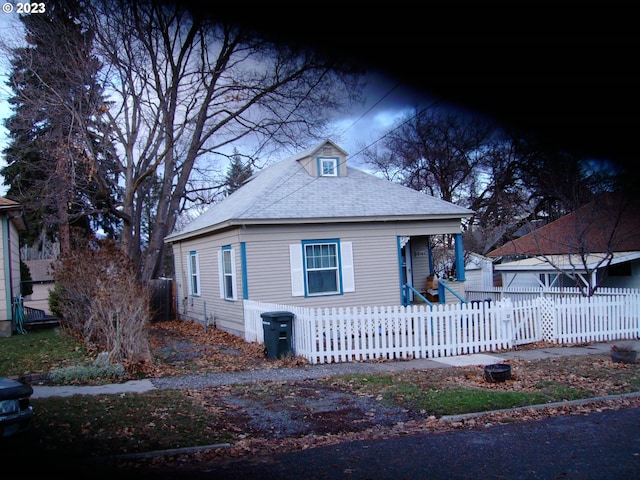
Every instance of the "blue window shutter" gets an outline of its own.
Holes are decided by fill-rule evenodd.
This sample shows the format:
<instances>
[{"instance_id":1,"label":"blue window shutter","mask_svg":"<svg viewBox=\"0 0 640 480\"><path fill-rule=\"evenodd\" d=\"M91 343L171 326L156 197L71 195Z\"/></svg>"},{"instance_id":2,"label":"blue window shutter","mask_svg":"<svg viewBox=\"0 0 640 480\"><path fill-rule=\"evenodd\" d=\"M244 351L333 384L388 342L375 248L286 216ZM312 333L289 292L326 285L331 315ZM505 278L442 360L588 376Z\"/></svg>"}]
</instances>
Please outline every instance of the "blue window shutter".
<instances>
[{"instance_id":1,"label":"blue window shutter","mask_svg":"<svg viewBox=\"0 0 640 480\"><path fill-rule=\"evenodd\" d=\"M291 280L292 296L305 296L304 281L304 275L302 259L302 245L298 244L292 244L290 247L290 268Z\"/></svg>"},{"instance_id":2,"label":"blue window shutter","mask_svg":"<svg viewBox=\"0 0 640 480\"><path fill-rule=\"evenodd\" d=\"M354 292L355 290L354 268L353 263L352 242L341 242L340 246L341 250L342 268L342 280L343 292Z\"/></svg>"}]
</instances>

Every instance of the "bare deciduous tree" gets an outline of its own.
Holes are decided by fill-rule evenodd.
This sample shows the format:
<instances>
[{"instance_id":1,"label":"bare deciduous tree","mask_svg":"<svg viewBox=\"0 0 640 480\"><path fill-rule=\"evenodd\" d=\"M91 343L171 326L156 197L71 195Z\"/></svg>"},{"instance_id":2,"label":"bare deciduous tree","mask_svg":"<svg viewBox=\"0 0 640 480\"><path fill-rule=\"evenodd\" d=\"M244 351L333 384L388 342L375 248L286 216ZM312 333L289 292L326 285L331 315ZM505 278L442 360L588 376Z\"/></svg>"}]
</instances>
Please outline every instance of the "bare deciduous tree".
<instances>
[{"instance_id":1,"label":"bare deciduous tree","mask_svg":"<svg viewBox=\"0 0 640 480\"><path fill-rule=\"evenodd\" d=\"M469 189L484 155L483 148L492 133L491 126L480 118L475 116L447 110L424 109L403 120L400 125L386 136L383 142L389 156L382 160L387 169L391 166L401 173L403 184L416 190L424 192L450 202L467 203L469 196Z\"/></svg>"},{"instance_id":2,"label":"bare deciduous tree","mask_svg":"<svg viewBox=\"0 0 640 480\"><path fill-rule=\"evenodd\" d=\"M315 50L267 41L246 28L199 15L197 8L191 10L176 3L151 0L99 0L83 4L82 15L74 19L78 28L95 33L92 52L80 52L87 58L100 61L99 82L106 97L90 110L97 128L86 121L73 126L86 134L82 142L58 143L58 149L71 146L79 150L66 153L65 161L73 154L89 160L87 171L96 197L90 208L115 217L121 222L118 243L137 265L143 282L161 273L165 250L164 237L174 229L177 217L190 205L191 200L216 198L205 189L224 191L224 167L217 167L217 159L224 159L225 166L233 147L242 141L255 145L256 152L267 152L271 148L302 148L324 136L330 118L350 105L361 94L360 69ZM50 82L41 85L51 98L65 99L78 75L78 66L61 55L53 55L57 79L67 79L65 83ZM97 156L88 155L90 145L114 145L114 156L109 158L108 170ZM85 106L69 101L60 101L72 119L79 118ZM65 182L74 176L71 171L57 168ZM36 73L26 61L21 67L27 76ZM65 201L58 195L58 216L63 213ZM60 31L56 41L63 49L66 36ZM70 166L61 160L58 167Z\"/></svg>"},{"instance_id":3,"label":"bare deciduous tree","mask_svg":"<svg viewBox=\"0 0 640 480\"><path fill-rule=\"evenodd\" d=\"M619 192L605 194L550 223L539 228L532 228L531 232L498 248L490 254L495 257L502 257L507 260L531 257L540 257L554 272L546 284L556 286L568 286L560 280L566 277L572 286L579 288L585 296L592 296L605 280L616 255L624 255L640 249L640 203L632 196Z\"/></svg>"},{"instance_id":4,"label":"bare deciduous tree","mask_svg":"<svg viewBox=\"0 0 640 480\"><path fill-rule=\"evenodd\" d=\"M118 212L124 223L120 244L141 268L141 279L146 280L159 275L165 250L164 237L173 230L184 201L194 169L248 136L282 145L300 145L317 135L327 119L327 114L347 105L359 91L358 77L353 70L317 53L269 43L241 27L222 23L166 2L105 1L92 3L92 21L97 31L98 53L108 68L104 80L113 102L106 110L121 158L122 192ZM147 239L142 234L142 207L148 200L148 182L155 176L159 181L159 193L151 205L156 214Z\"/></svg>"},{"instance_id":5,"label":"bare deciduous tree","mask_svg":"<svg viewBox=\"0 0 640 480\"><path fill-rule=\"evenodd\" d=\"M496 171L502 168L506 174L507 166L500 166L492 141L496 128L482 117L446 109L428 109L420 110L404 119L380 141L381 147L365 150L365 156L371 165L388 179L441 199L468 207L472 206L486 210L491 203L490 192L494 187L489 170L489 164ZM446 236L442 239L433 239L435 251L447 252L452 245L452 236ZM451 275L451 267L443 267L446 275ZM442 257L443 265L448 263L443 252ZM467 227L471 231L473 226L471 222Z\"/></svg>"}]
</instances>

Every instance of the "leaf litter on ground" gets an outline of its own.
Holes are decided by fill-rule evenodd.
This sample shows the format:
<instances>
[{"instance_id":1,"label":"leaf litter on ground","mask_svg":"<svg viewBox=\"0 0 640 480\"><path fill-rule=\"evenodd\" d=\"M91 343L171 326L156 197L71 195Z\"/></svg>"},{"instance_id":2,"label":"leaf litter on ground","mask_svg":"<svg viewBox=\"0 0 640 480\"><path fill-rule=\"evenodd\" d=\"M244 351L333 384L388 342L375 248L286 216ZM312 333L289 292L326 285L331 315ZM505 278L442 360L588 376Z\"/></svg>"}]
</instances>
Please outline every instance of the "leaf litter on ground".
<instances>
[{"instance_id":1,"label":"leaf litter on ground","mask_svg":"<svg viewBox=\"0 0 640 480\"><path fill-rule=\"evenodd\" d=\"M503 382L486 382L482 365L415 370L379 375L389 377L385 381L375 382L366 377L348 375L296 382L277 382L187 390L186 394L220 417L217 428L227 428L235 439L228 447L211 449L179 456L182 462L223 462L241 458L265 458L274 453L332 445L347 441L382 439L394 436L459 429L482 428L498 424L527 421L559 415L580 415L607 409L638 408L640 402L637 397L614 397L620 394L640 391L640 366L614 363L607 355L561 357L538 360L513 359L504 361L512 367L511 378ZM310 363L303 358L266 359L263 345L252 343L214 328L207 329L194 322L163 322L154 325L150 332L151 343L157 359L156 375L161 376L205 372L221 372L302 366ZM567 399L605 397L589 403L577 404L569 402L535 407L529 406L444 419L412 405L408 399L388 396L391 387L404 384L422 390L472 389L491 391L537 393L556 398L566 391ZM279 421L286 417L293 423L315 413L322 428L274 427L274 413L278 409ZM527 349L558 346L547 342L523 347ZM360 407L360 416L354 414L348 403ZM165 456L153 460L155 466L162 466Z\"/></svg>"}]
</instances>

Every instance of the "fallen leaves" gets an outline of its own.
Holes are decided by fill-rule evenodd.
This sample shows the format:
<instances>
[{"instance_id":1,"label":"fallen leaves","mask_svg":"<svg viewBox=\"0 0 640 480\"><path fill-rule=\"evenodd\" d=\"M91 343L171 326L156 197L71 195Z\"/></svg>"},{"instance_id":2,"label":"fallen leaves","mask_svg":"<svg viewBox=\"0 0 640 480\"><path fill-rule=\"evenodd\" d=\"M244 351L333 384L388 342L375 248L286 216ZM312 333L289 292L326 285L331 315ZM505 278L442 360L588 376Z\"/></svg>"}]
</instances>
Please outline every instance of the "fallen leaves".
<instances>
[{"instance_id":1,"label":"fallen leaves","mask_svg":"<svg viewBox=\"0 0 640 480\"><path fill-rule=\"evenodd\" d=\"M390 383L409 382L418 388L440 390L458 388L469 388L521 392L543 392L547 389L566 389L567 393L581 391L592 397L604 397L639 390L638 380L629 381L629 372L638 372L640 365L613 363L606 354L534 360L517 359L506 361L512 367L510 379L503 382L486 382L482 365L396 372L387 382L356 381L350 377L336 377L325 380L322 388L302 382L282 382L186 390L185 394L193 398L219 420L214 427L229 433L235 440L226 448L219 448L184 456L166 458L172 462L223 462L236 458L268 459L272 454L339 444L347 441L384 439L396 436L464 429L481 429L504 423L525 422L560 415L582 415L603 410L640 407L640 398L622 397L593 400L588 403L570 403L516 408L500 411L440 418L421 410L414 411L412 419L384 425L363 423L363 419L375 418L374 410L367 407L359 418L336 415L329 407L319 411L313 403L330 389L349 393L354 400L382 402L385 386ZM153 324L149 330L156 376L163 376L193 373L220 372L299 366L307 364L306 360L296 357L273 360L265 358L263 345L247 343L240 338L214 328L205 328L192 322L172 321ZM315 413L325 422L334 422L342 427L340 431L315 432L285 436L269 435L263 431L246 428L251 417L246 405L251 401L265 409L290 408L309 419ZM408 414L411 410L403 405L399 411ZM156 458L153 463L160 466L164 461Z\"/></svg>"},{"instance_id":2,"label":"fallen leaves","mask_svg":"<svg viewBox=\"0 0 640 480\"><path fill-rule=\"evenodd\" d=\"M301 366L310 363L302 357L289 356L278 359L267 359L264 352L264 345L246 342L242 338L212 327L207 328L194 322L173 320L151 324L148 331L154 362L153 376L159 377L208 372L228 372Z\"/></svg>"}]
</instances>

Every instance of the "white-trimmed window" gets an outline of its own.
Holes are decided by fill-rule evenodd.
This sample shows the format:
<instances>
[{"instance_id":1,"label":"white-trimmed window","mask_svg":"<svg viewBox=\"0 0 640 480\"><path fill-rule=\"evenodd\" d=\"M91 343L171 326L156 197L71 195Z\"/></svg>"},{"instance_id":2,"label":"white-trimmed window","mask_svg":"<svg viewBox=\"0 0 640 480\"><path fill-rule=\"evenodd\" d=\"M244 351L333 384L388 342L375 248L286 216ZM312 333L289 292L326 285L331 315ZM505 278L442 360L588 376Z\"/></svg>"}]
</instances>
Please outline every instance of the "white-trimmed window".
<instances>
[{"instance_id":1,"label":"white-trimmed window","mask_svg":"<svg viewBox=\"0 0 640 480\"><path fill-rule=\"evenodd\" d=\"M190 277L189 288L189 293L193 296L200 296L200 285L199 264L198 255L196 251L191 251L189 255L189 273Z\"/></svg>"},{"instance_id":2,"label":"white-trimmed window","mask_svg":"<svg viewBox=\"0 0 640 480\"><path fill-rule=\"evenodd\" d=\"M236 283L235 252L231 246L224 246L218 253L219 272L220 292L221 299L229 300L237 300Z\"/></svg>"},{"instance_id":3,"label":"white-trimmed window","mask_svg":"<svg viewBox=\"0 0 640 480\"><path fill-rule=\"evenodd\" d=\"M304 241L299 244L290 245L292 296L307 296L336 295L355 291L352 252L352 242L342 242L336 239L324 240Z\"/></svg>"},{"instance_id":4,"label":"white-trimmed window","mask_svg":"<svg viewBox=\"0 0 640 480\"><path fill-rule=\"evenodd\" d=\"M319 172L320 176L338 176L338 158L332 157L318 157L318 164Z\"/></svg>"},{"instance_id":5,"label":"white-trimmed window","mask_svg":"<svg viewBox=\"0 0 640 480\"><path fill-rule=\"evenodd\" d=\"M305 272L306 290L308 295L313 295L336 294L340 292L340 278L338 264L338 242L316 243L303 243L303 249Z\"/></svg>"}]
</instances>

